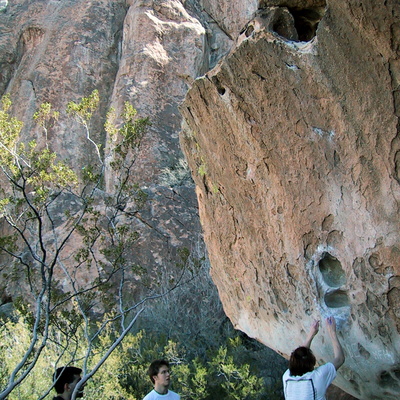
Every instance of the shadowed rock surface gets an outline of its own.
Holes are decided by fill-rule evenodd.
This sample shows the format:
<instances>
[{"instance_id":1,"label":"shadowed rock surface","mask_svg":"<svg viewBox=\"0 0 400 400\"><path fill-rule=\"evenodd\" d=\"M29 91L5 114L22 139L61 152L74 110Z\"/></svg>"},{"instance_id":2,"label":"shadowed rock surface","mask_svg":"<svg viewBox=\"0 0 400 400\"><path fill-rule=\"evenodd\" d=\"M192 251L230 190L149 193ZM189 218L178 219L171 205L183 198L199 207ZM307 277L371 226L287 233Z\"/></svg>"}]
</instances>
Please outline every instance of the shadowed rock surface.
<instances>
[{"instance_id":1,"label":"shadowed rock surface","mask_svg":"<svg viewBox=\"0 0 400 400\"><path fill-rule=\"evenodd\" d=\"M400 394L399 235L399 207L400 193L398 170L399 128L399 2L309 1L302 10L298 2L265 2L253 21L249 21L231 52L217 67L193 84L181 109L186 121L181 140L196 181L201 220L212 266L212 276L217 286L226 312L236 327L286 356L301 342L313 319L334 315L338 322L340 339L346 352L346 364L340 369L335 384L359 399L398 399ZM320 363L332 358L332 349L324 331L316 337L313 347Z\"/></svg>"}]
</instances>

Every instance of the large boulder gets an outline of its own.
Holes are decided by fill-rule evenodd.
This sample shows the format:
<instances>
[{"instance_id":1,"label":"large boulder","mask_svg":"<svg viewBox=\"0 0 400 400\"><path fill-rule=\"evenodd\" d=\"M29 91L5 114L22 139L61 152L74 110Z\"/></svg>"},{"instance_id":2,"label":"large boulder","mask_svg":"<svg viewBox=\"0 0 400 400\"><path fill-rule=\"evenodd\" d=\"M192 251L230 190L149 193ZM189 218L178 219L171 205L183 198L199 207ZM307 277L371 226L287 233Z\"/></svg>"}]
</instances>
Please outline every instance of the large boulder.
<instances>
[{"instance_id":1,"label":"large boulder","mask_svg":"<svg viewBox=\"0 0 400 400\"><path fill-rule=\"evenodd\" d=\"M212 274L227 314L236 327L287 357L302 341L313 319L322 319L332 314L337 320L340 340L346 353L346 361L335 382L338 386L359 399L398 399L400 395L400 225L399 221L400 181L399 99L400 69L400 9L397 1L310 1L305 2L289 1L264 1L254 20L249 22L229 55L212 70L193 84L181 108L185 121L181 141L196 183L201 220L212 266ZM332 347L323 328L312 344L319 363L332 359Z\"/></svg>"}]
</instances>

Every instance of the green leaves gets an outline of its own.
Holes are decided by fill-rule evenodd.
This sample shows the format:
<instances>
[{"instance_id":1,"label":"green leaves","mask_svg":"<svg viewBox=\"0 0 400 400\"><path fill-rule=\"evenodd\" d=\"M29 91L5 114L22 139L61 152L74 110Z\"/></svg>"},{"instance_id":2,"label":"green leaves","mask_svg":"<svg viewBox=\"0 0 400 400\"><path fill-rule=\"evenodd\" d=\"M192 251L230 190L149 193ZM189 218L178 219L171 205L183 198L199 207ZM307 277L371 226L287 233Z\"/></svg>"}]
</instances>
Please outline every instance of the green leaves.
<instances>
[{"instance_id":1,"label":"green leaves","mask_svg":"<svg viewBox=\"0 0 400 400\"><path fill-rule=\"evenodd\" d=\"M234 340L230 340L229 346L224 346L219 348L215 356L210 363L215 375L222 379L221 385L224 389L228 397L223 397L235 400L240 400L256 398L262 393L263 387L263 383L262 378L256 376L251 373L249 364L235 364L233 355L229 354L228 349L232 349L232 353L240 344L240 340L238 337Z\"/></svg>"},{"instance_id":2,"label":"green leaves","mask_svg":"<svg viewBox=\"0 0 400 400\"><path fill-rule=\"evenodd\" d=\"M93 113L97 108L99 104L100 99L98 90L95 90L87 97L82 98L80 102L78 103L71 101L67 104L67 112L76 118L79 122L87 125L92 117Z\"/></svg>"},{"instance_id":3,"label":"green leaves","mask_svg":"<svg viewBox=\"0 0 400 400\"><path fill-rule=\"evenodd\" d=\"M18 139L23 126L23 122L9 115L9 111L12 103L9 96L7 95L1 99L0 120L0 162L1 168L4 168L14 170L14 163L19 162L17 148Z\"/></svg>"},{"instance_id":4,"label":"green leaves","mask_svg":"<svg viewBox=\"0 0 400 400\"><path fill-rule=\"evenodd\" d=\"M14 303L22 312L18 325L0 325L0 334L8 335L14 329L21 333L21 347L9 349L10 363L0 364L0 369L8 374L0 373L0 398L13 398L10 393L20 393L23 399L37 399L39 395L29 393L29 387L36 388L40 380L35 378L43 372L41 360L49 355L54 360L91 364L98 354L100 362L109 349L99 346L101 333L108 332L113 343L121 332L106 330L116 324L129 331L132 319L130 314L137 306L124 292L126 271L142 274L143 269L129 261L129 254L139 235L124 222L124 202L134 199L138 207L147 201L147 194L136 185L131 173L134 157L128 157L129 152L138 147L149 120L137 118L136 110L127 103L121 117L112 114L115 121L111 122L111 111L105 129L110 135L116 138L115 145L108 148L109 154L100 153L101 146L90 137L101 137L105 132L92 132L90 123L101 101L97 90L78 102L69 102L63 118L73 117L84 129L87 142L94 147L99 160L88 165L68 165L51 149L47 134L49 128L55 129L61 115L48 103L43 103L32 117L42 135L35 134L39 139L28 142L21 137L22 122L11 116L11 101L8 95L2 98L0 113L0 170L1 176L0 199L0 219L3 235L0 239L1 274L10 283L18 282L24 297ZM119 165L112 194L103 191L105 167L104 158L109 157L109 163ZM105 323L98 328L94 322L99 320ZM105 307L109 313L100 319ZM51 367L51 362L47 359L43 362ZM28 386L22 385L25 379Z\"/></svg>"},{"instance_id":5,"label":"green leaves","mask_svg":"<svg viewBox=\"0 0 400 400\"><path fill-rule=\"evenodd\" d=\"M56 161L57 155L49 150L48 149L36 150L36 143L31 143L31 150L28 156L31 167L24 169L23 174L26 184L30 185L32 190L35 194L35 204L39 206L47 203L52 192L56 190L64 190L70 187L76 186L78 182L78 178L75 172L62 161Z\"/></svg>"},{"instance_id":6,"label":"green leaves","mask_svg":"<svg viewBox=\"0 0 400 400\"><path fill-rule=\"evenodd\" d=\"M0 250L2 249L7 252L9 253L13 253L17 251L18 250L17 241L17 237L14 233L14 235L2 236L0 238Z\"/></svg>"},{"instance_id":7,"label":"green leaves","mask_svg":"<svg viewBox=\"0 0 400 400\"><path fill-rule=\"evenodd\" d=\"M46 102L42 104L41 104L39 108L39 110L34 113L33 118L38 124L44 128L45 128L49 125L52 120L57 121L59 116L59 112L58 111L54 111L52 110L52 106L50 103Z\"/></svg>"},{"instance_id":8,"label":"green leaves","mask_svg":"<svg viewBox=\"0 0 400 400\"><path fill-rule=\"evenodd\" d=\"M5 210L4 206L7 202L7 193L28 191L31 193L30 199L39 207L47 203L51 194L56 190L62 190L68 187L76 185L78 180L77 176L74 171L63 162L57 160L57 155L46 148L38 148L36 141L31 141L26 145L20 141L20 135L23 123L17 119L9 115L11 104L9 96L2 97L2 110L0 110L0 166L4 173L9 184L9 187L3 189L3 196L0 200L0 209ZM43 127L50 118L58 117L58 113L52 111L50 103L44 103L34 115L34 119Z\"/></svg>"},{"instance_id":9,"label":"green leaves","mask_svg":"<svg viewBox=\"0 0 400 400\"><path fill-rule=\"evenodd\" d=\"M85 387L85 398L101 398L105 400L140 400L153 388L147 373L148 365L156 358L166 358L171 363L172 381L171 389L179 393L182 400L258 400L282 398L274 394L273 388L264 386L262 379L251 370L250 364L242 361L247 355L241 340L238 336L227 341L224 346L210 346L207 356L191 358L185 348L186 343L180 343L173 339L163 335L155 334L150 330L142 330L135 333L129 333ZM37 367L21 385L16 396L9 399L37 400L51 385L54 361L58 360L56 366L68 364L80 364L85 355L87 342L84 323L76 306L70 310L58 312L53 315L54 323L51 328L48 343L37 363ZM0 350L5 356L0 359L0 387L5 384L8 374L15 362L19 360L25 348L29 345L32 321L29 312L22 306L22 311L16 314L14 320L0 326ZM92 343L92 352L87 364L90 370L113 343L118 334L118 329L111 324L104 324L107 320L111 321L113 316L107 314L89 329L94 333L102 326L106 326ZM86 307L89 307L93 299L88 298Z\"/></svg>"},{"instance_id":10,"label":"green leaves","mask_svg":"<svg viewBox=\"0 0 400 400\"><path fill-rule=\"evenodd\" d=\"M144 133L150 124L149 118L137 118L137 112L130 103L125 102L123 111L121 115L122 122L118 129L115 122L116 118L115 110L111 109L107 115L107 119L105 125L105 129L111 140L111 147L114 154L111 166L116 170L121 167L121 163L127 156L129 152L138 148Z\"/></svg>"}]
</instances>

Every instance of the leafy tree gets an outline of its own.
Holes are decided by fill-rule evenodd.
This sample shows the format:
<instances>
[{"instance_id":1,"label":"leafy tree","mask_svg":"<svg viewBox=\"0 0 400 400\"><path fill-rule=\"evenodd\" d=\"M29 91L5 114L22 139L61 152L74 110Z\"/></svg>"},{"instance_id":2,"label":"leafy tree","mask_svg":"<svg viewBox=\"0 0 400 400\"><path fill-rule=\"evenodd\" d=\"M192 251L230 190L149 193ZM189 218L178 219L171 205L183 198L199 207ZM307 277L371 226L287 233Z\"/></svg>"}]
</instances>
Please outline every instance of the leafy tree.
<instances>
[{"instance_id":1,"label":"leafy tree","mask_svg":"<svg viewBox=\"0 0 400 400\"><path fill-rule=\"evenodd\" d=\"M233 356L229 354L228 347L224 346L219 348L217 353L210 363L215 376L221 379L221 389L223 390L224 394L223 398L235 400L241 400L255 398L262 392L262 380L261 378L251 374L249 364L236 365L233 360ZM238 346L240 339L236 338L235 340L231 340L230 346Z\"/></svg>"},{"instance_id":2,"label":"leafy tree","mask_svg":"<svg viewBox=\"0 0 400 400\"><path fill-rule=\"evenodd\" d=\"M240 339L228 339L228 344L210 349L207 356L192 358L182 344L164 336L155 335L150 331L140 331L135 334L129 333L115 349L85 387L85 398L101 398L105 400L140 400L151 390L152 386L146 372L150 362L156 358L164 357L171 361L173 379L172 381L173 389L180 393L182 400L212 400L221 398L229 400L255 400L264 399L266 390L262 384L262 379L252 372L249 365L238 362L236 353L241 347ZM66 337L61 337L55 328L51 333L46 347L38 358L36 367L11 395L10 399L33 400L43 398L49 394L49 385L53 371L51 364L54 359L60 358L61 363L68 361L71 355L64 354L62 349L67 348ZM16 321L9 321L0 328L0 336L2 340L1 350L6 355L0 362L1 371L11 371L14 363L19 360L25 348L29 346L30 326L21 313ZM115 328L109 325L99 340L93 343L93 356L89 362L89 369L98 362L104 352L114 343L116 335ZM84 323L78 327L73 337L75 358L79 360L85 358L86 347L85 342ZM4 383L4 377L0 378L0 383ZM273 395L267 398L274 399Z\"/></svg>"},{"instance_id":3,"label":"leafy tree","mask_svg":"<svg viewBox=\"0 0 400 400\"><path fill-rule=\"evenodd\" d=\"M50 127L57 122L59 115L49 103L44 103L34 115L37 124L44 131L44 144L33 141L26 143L21 140L22 122L11 116L11 100L7 95L2 98L0 113L0 165L1 173L0 206L1 228L4 233L0 240L0 271L4 280L16 290L21 289L20 298L13 301L31 327L24 346L20 347L21 354L10 373L7 383L0 388L0 399L4 399L19 387L37 365L39 359L50 343L57 343L61 351L53 366L76 362L79 347L76 335L80 329L79 340L85 342L86 353L80 357L83 367L82 385L94 374L130 330L143 309L144 300L133 302L124 296L127 272L143 273L142 269L129 262L129 252L139 236L124 223L120 202L132 197L139 203L145 201L145 195L132 180L131 171L141 139L149 123L148 119L137 118L135 109L128 103L119 119L112 110L108 113L105 129L113 136L114 146L108 146L107 154L91 139L90 122L99 101L98 91L94 91L91 95L77 103L69 102L66 112L84 127L88 142L94 146L98 159L97 165L83 166L79 174L63 162L49 148L47 134ZM110 326L118 324L113 340L93 365L93 346L101 340L102 335ZM103 190L106 161L115 171L114 191L108 194ZM90 271L91 282L84 279ZM109 311L102 317L104 307Z\"/></svg>"}]
</instances>

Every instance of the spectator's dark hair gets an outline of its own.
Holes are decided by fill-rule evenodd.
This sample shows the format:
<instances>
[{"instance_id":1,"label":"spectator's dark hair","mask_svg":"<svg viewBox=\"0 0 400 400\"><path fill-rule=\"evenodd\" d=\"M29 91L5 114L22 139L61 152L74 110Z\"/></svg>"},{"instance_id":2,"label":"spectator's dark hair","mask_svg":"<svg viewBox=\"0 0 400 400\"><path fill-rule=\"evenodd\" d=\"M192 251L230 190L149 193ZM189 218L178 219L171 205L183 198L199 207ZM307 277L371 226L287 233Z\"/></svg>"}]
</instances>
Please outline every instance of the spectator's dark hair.
<instances>
[{"instance_id":1,"label":"spectator's dark hair","mask_svg":"<svg viewBox=\"0 0 400 400\"><path fill-rule=\"evenodd\" d=\"M58 395L64 393L64 388L65 384L68 384L73 382L76 376L76 375L80 375L82 373L82 369L75 367L68 366L66 367L61 367L57 369L53 376L54 387Z\"/></svg>"},{"instance_id":2,"label":"spectator's dark hair","mask_svg":"<svg viewBox=\"0 0 400 400\"><path fill-rule=\"evenodd\" d=\"M289 368L291 376L301 376L306 373L313 371L316 363L316 359L313 353L310 348L304 347L300 347L292 352L289 362Z\"/></svg>"},{"instance_id":3,"label":"spectator's dark hair","mask_svg":"<svg viewBox=\"0 0 400 400\"><path fill-rule=\"evenodd\" d=\"M169 369L169 362L163 359L158 359L160 360L154 360L150 365L148 369L148 374L153 384L155 383L153 376L157 375L158 374L161 367L164 366L168 367Z\"/></svg>"}]
</instances>

